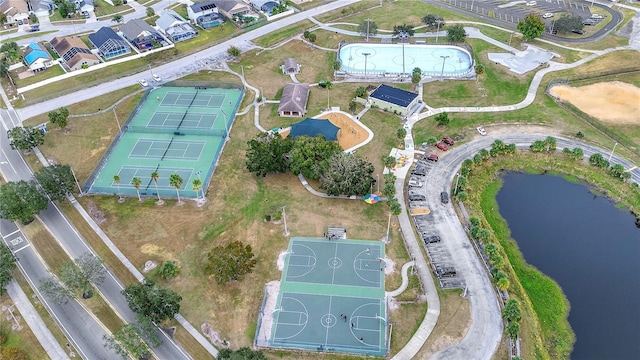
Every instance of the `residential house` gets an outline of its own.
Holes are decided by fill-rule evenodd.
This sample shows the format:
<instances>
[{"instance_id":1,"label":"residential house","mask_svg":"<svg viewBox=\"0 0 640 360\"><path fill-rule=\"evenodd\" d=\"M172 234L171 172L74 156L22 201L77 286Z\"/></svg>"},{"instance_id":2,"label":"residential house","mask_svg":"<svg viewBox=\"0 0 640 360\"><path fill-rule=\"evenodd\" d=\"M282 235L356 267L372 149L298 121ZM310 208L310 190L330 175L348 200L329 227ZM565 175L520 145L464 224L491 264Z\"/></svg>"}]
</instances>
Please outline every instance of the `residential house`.
<instances>
[{"instance_id":1,"label":"residential house","mask_svg":"<svg viewBox=\"0 0 640 360\"><path fill-rule=\"evenodd\" d=\"M184 41L192 38L198 35L198 31L194 27L178 14L174 11L169 9L162 12L156 22L156 26L170 39L174 42Z\"/></svg>"},{"instance_id":2,"label":"residential house","mask_svg":"<svg viewBox=\"0 0 640 360\"><path fill-rule=\"evenodd\" d=\"M30 0L29 3L31 11L38 17L48 17L50 13L54 8L53 0Z\"/></svg>"},{"instance_id":3,"label":"residential house","mask_svg":"<svg viewBox=\"0 0 640 360\"><path fill-rule=\"evenodd\" d=\"M156 45L161 45L166 42L163 37L153 28L144 21L140 19L133 19L124 24L119 27L124 37L138 49L141 50L147 50L152 48Z\"/></svg>"},{"instance_id":4,"label":"residential house","mask_svg":"<svg viewBox=\"0 0 640 360\"><path fill-rule=\"evenodd\" d=\"M250 0L250 3L255 10L263 12L265 14L270 15L273 9L278 7L280 5L278 1L270 0Z\"/></svg>"},{"instance_id":5,"label":"residential house","mask_svg":"<svg viewBox=\"0 0 640 360\"><path fill-rule=\"evenodd\" d=\"M82 12L86 11L89 12L93 12L94 10L94 0L74 0L76 7L76 11Z\"/></svg>"},{"instance_id":6,"label":"residential house","mask_svg":"<svg viewBox=\"0 0 640 360\"><path fill-rule=\"evenodd\" d=\"M283 65L281 65L281 69L284 75L285 74L299 74L300 72L300 64L298 64L296 60L292 58L286 58Z\"/></svg>"},{"instance_id":7,"label":"residential house","mask_svg":"<svg viewBox=\"0 0 640 360\"><path fill-rule=\"evenodd\" d=\"M94 54L91 51L83 41L78 37L73 36L69 37L56 37L50 41L50 43L53 49L60 57L63 62L63 64L69 71L73 71L100 63L100 59Z\"/></svg>"},{"instance_id":8,"label":"residential house","mask_svg":"<svg viewBox=\"0 0 640 360\"><path fill-rule=\"evenodd\" d=\"M210 1L197 2L187 8L188 16L191 21L203 29L206 29L217 26L224 23L224 18L218 13L218 9L213 0L208 0Z\"/></svg>"},{"instance_id":9,"label":"residential house","mask_svg":"<svg viewBox=\"0 0 640 360\"><path fill-rule=\"evenodd\" d=\"M128 42L121 37L112 29L108 27L102 27L96 32L88 36L90 41L100 52L105 59L110 59L119 56L127 54L131 52L131 48Z\"/></svg>"},{"instance_id":10,"label":"residential house","mask_svg":"<svg viewBox=\"0 0 640 360\"><path fill-rule=\"evenodd\" d=\"M42 71L54 64L51 56L47 50L42 46L39 43L31 42L25 49L23 53L23 58L25 63L29 68L31 70L35 72Z\"/></svg>"},{"instance_id":11,"label":"residential house","mask_svg":"<svg viewBox=\"0 0 640 360\"><path fill-rule=\"evenodd\" d=\"M25 0L0 0L0 12L4 14L7 20L5 24L11 26L17 25L28 24L29 11L28 6Z\"/></svg>"},{"instance_id":12,"label":"residential house","mask_svg":"<svg viewBox=\"0 0 640 360\"><path fill-rule=\"evenodd\" d=\"M309 84L305 83L287 83L284 88L278 109L279 115L285 117L303 117L307 110L307 102L309 94Z\"/></svg>"},{"instance_id":13,"label":"residential house","mask_svg":"<svg viewBox=\"0 0 640 360\"><path fill-rule=\"evenodd\" d=\"M232 20L235 16L246 15L251 12L251 8L245 3L239 0L214 0L215 5L218 7L218 12L228 18Z\"/></svg>"},{"instance_id":14,"label":"residential house","mask_svg":"<svg viewBox=\"0 0 640 360\"><path fill-rule=\"evenodd\" d=\"M387 111L397 113L404 115L408 113L412 106L416 105L419 101L418 94L383 84L382 84L369 95L368 100L369 103Z\"/></svg>"}]
</instances>

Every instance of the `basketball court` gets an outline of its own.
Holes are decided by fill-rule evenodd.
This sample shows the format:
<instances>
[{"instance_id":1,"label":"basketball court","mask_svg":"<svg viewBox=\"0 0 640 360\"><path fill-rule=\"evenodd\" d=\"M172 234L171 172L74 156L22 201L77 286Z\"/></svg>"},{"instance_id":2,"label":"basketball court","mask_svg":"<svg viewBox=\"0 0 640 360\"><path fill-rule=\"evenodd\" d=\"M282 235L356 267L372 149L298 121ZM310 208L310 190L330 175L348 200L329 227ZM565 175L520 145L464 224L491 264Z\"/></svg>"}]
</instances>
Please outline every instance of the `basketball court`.
<instances>
[{"instance_id":1,"label":"basketball court","mask_svg":"<svg viewBox=\"0 0 640 360\"><path fill-rule=\"evenodd\" d=\"M227 89L196 87L160 87L147 92L129 118L123 125L120 132L96 169L87 182L88 193L118 194L136 196L136 188L130 183L134 177L143 180L139 190L142 196L176 197L176 188L169 184L169 179L172 174L177 174L184 180L179 190L181 197L199 197L192 185L193 180L199 179L205 188L209 182L242 97L242 91L238 89ZM153 181L150 175L155 172L158 174L158 185ZM114 175L119 175L120 183L115 183Z\"/></svg>"},{"instance_id":2,"label":"basketball court","mask_svg":"<svg viewBox=\"0 0 640 360\"><path fill-rule=\"evenodd\" d=\"M280 290L272 317L271 331L266 332L268 338L266 343L269 347L345 353L374 356L385 356L387 352L387 313L384 289L384 244L380 242L317 238L292 238L286 255L285 266L280 286ZM270 316L263 310L262 317Z\"/></svg>"}]
</instances>

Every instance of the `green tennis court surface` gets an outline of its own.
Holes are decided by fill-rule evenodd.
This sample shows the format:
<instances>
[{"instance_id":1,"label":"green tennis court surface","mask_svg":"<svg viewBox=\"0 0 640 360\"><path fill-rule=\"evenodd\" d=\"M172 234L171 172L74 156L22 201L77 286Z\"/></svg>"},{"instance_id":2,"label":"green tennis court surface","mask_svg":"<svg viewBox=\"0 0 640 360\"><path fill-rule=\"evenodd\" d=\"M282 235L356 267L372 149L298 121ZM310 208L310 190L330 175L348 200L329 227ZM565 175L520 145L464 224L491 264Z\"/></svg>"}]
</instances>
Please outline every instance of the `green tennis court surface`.
<instances>
[{"instance_id":1,"label":"green tennis court surface","mask_svg":"<svg viewBox=\"0 0 640 360\"><path fill-rule=\"evenodd\" d=\"M178 174L183 180L180 190L180 196L194 198L198 196L192 185L193 180L200 179L205 189L209 182L242 97L242 90L238 89L191 87L160 87L147 92L129 118L122 126L122 132L116 138L85 185L86 190L90 193L119 194L135 196L137 191L130 181L135 177L141 179L140 194L146 196L176 197L176 188L169 184L169 177L173 174ZM153 171L159 174L157 186L151 178ZM114 182L114 175L118 175L120 179L119 185Z\"/></svg>"},{"instance_id":2,"label":"green tennis court surface","mask_svg":"<svg viewBox=\"0 0 640 360\"><path fill-rule=\"evenodd\" d=\"M285 265L275 308L272 312L273 324L270 332L265 333L266 341L261 342L269 347L348 353L373 356L387 356L387 312L384 288L384 244L380 242L347 240L333 240L310 238L292 238L285 259Z\"/></svg>"}]
</instances>

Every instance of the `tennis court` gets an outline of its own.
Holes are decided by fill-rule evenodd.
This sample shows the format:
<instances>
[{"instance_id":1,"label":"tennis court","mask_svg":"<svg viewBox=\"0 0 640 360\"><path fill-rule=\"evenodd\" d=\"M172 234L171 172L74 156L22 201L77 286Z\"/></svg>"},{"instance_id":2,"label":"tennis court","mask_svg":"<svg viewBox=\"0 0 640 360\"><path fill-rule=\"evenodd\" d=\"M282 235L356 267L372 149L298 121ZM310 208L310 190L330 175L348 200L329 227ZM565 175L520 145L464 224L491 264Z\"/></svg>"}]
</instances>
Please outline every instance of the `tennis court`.
<instances>
[{"instance_id":1,"label":"tennis court","mask_svg":"<svg viewBox=\"0 0 640 360\"><path fill-rule=\"evenodd\" d=\"M142 196L176 197L176 188L169 184L169 177L173 174L178 174L183 181L179 191L181 197L199 197L192 184L195 179L199 179L206 190L234 119L235 114L242 98L242 89L191 87L160 87L147 92L123 126L120 134L116 138L98 166L85 185L85 189L90 193L118 194L136 196L136 189L131 183L134 176L142 181L139 191ZM158 173L158 184L150 178L153 172ZM116 174L121 179L118 185L114 180Z\"/></svg>"},{"instance_id":2,"label":"tennis court","mask_svg":"<svg viewBox=\"0 0 640 360\"><path fill-rule=\"evenodd\" d=\"M380 242L351 240L332 240L312 238L292 238L286 256L285 265L275 309L271 311L272 323L271 330L263 333L268 347L347 353L374 356L384 356L388 353L387 314L384 291L384 244ZM270 314L264 314L264 307L261 320Z\"/></svg>"}]
</instances>

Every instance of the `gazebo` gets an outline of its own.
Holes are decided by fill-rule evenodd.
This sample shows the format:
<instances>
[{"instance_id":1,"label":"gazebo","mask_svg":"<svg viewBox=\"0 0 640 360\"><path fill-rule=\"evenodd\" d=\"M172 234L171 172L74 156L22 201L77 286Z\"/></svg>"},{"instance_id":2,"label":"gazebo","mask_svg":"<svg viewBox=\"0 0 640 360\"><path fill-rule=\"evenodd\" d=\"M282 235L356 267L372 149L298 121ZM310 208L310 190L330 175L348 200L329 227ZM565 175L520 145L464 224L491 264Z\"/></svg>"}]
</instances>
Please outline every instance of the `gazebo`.
<instances>
[{"instance_id":1,"label":"gazebo","mask_svg":"<svg viewBox=\"0 0 640 360\"><path fill-rule=\"evenodd\" d=\"M323 135L327 141L337 141L338 139L337 135L340 128L336 126L326 119L321 119L307 118L302 121L291 125L291 130L289 135L295 139L301 136L307 136L314 137L318 135Z\"/></svg>"}]
</instances>

